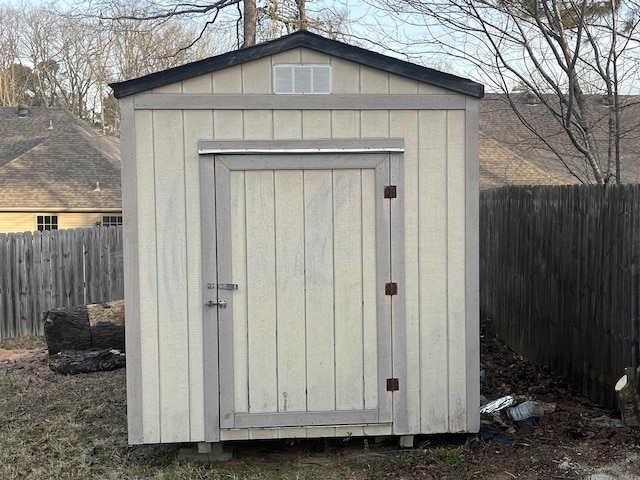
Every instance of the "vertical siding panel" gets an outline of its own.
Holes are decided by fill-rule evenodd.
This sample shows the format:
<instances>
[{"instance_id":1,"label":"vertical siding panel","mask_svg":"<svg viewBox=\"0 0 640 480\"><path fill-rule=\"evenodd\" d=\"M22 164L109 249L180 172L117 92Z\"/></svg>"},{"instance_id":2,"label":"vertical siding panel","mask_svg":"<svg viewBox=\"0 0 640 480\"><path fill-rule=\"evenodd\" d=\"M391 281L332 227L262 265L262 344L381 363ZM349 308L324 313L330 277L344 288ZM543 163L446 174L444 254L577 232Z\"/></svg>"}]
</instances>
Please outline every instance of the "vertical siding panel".
<instances>
[{"instance_id":1,"label":"vertical siding panel","mask_svg":"<svg viewBox=\"0 0 640 480\"><path fill-rule=\"evenodd\" d=\"M234 294L233 309L233 352L234 382L234 411L245 413L249 411L248 386L248 372L247 327L248 322L247 303L247 292L250 287L247 277L247 244L246 221L247 211L245 189L245 173L241 171L230 171L230 200L231 242L233 254L231 259L233 276L232 282L238 284L239 288Z\"/></svg>"},{"instance_id":2,"label":"vertical siding panel","mask_svg":"<svg viewBox=\"0 0 640 480\"><path fill-rule=\"evenodd\" d=\"M362 272L363 292L362 303L363 307L362 320L364 379L364 408L377 408L379 383L378 373L377 316L377 300L378 292L376 264L376 198L375 169L363 169L361 177L362 184L361 188L362 194L362 230L361 234L362 248Z\"/></svg>"},{"instance_id":3,"label":"vertical siding panel","mask_svg":"<svg viewBox=\"0 0 640 480\"><path fill-rule=\"evenodd\" d=\"M216 140L232 140L241 139L243 136L243 111L237 111L225 110L223 111L218 110L214 112L214 123L213 127L214 135Z\"/></svg>"},{"instance_id":4,"label":"vertical siding panel","mask_svg":"<svg viewBox=\"0 0 640 480\"><path fill-rule=\"evenodd\" d=\"M420 333L420 363L426 367L421 371L420 384L427 387L421 393L421 417L422 429L435 432L446 432L448 427L447 355L448 349L447 326L447 212L446 204L447 186L447 166L446 111L421 111L420 116L420 138L424 139L420 146L419 208L420 214L418 236L420 257L419 261L420 311L421 326Z\"/></svg>"},{"instance_id":5,"label":"vertical siding panel","mask_svg":"<svg viewBox=\"0 0 640 480\"><path fill-rule=\"evenodd\" d=\"M405 275L403 284L398 287L403 288L406 296L405 312L406 331L407 407L408 429L411 433L420 431L420 376L421 366L420 362L419 293L419 253L418 239L419 217L418 194L419 190L418 177L419 172L418 165L419 159L418 144L418 114L414 111L390 111L391 136L405 138L404 171L405 246Z\"/></svg>"},{"instance_id":6,"label":"vertical siding panel","mask_svg":"<svg viewBox=\"0 0 640 480\"><path fill-rule=\"evenodd\" d=\"M276 257L277 261L276 270L277 327L278 411L304 411L306 407L305 313L304 272L305 263L304 244L304 207L303 176L302 170L275 172Z\"/></svg>"},{"instance_id":7,"label":"vertical siding panel","mask_svg":"<svg viewBox=\"0 0 640 480\"><path fill-rule=\"evenodd\" d=\"M241 66L233 66L235 67L226 68L218 71L212 74L212 79L213 93L218 94L237 94L242 93L242 70Z\"/></svg>"},{"instance_id":8,"label":"vertical siding panel","mask_svg":"<svg viewBox=\"0 0 640 480\"><path fill-rule=\"evenodd\" d=\"M465 246L465 215L466 209L464 192L466 183L465 156L465 116L463 110L447 112L448 154L447 182L448 186L447 199L447 227L448 253L447 257L448 291L448 318L449 368L448 372L449 386L449 427L451 432L460 432L465 431L467 421L466 404L467 385L466 362L467 349L466 336L465 267L466 261Z\"/></svg>"},{"instance_id":9,"label":"vertical siding panel","mask_svg":"<svg viewBox=\"0 0 640 480\"><path fill-rule=\"evenodd\" d=\"M287 51L278 53L271 56L271 65L286 64L297 64L302 62L302 49L298 48Z\"/></svg>"},{"instance_id":10,"label":"vertical siding panel","mask_svg":"<svg viewBox=\"0 0 640 480\"><path fill-rule=\"evenodd\" d=\"M272 83L271 60L269 56L261 59L245 63L241 65L242 69L242 93L247 94L269 94L273 92Z\"/></svg>"},{"instance_id":11,"label":"vertical siding panel","mask_svg":"<svg viewBox=\"0 0 640 480\"><path fill-rule=\"evenodd\" d=\"M400 76L394 75L389 76L389 94L418 94L419 83L417 81L409 79Z\"/></svg>"},{"instance_id":12,"label":"vertical siding panel","mask_svg":"<svg viewBox=\"0 0 640 480\"><path fill-rule=\"evenodd\" d=\"M334 339L334 320L333 307L334 301L332 203L332 180L330 171L305 171L304 176L305 214L305 260L307 360L307 410L333 410L335 406Z\"/></svg>"},{"instance_id":13,"label":"vertical siding panel","mask_svg":"<svg viewBox=\"0 0 640 480\"><path fill-rule=\"evenodd\" d=\"M331 118L332 138L360 138L360 112L355 110L333 110L331 113Z\"/></svg>"},{"instance_id":14,"label":"vertical siding panel","mask_svg":"<svg viewBox=\"0 0 640 480\"><path fill-rule=\"evenodd\" d=\"M281 111L273 111L273 137L275 140L282 139L302 139L302 110Z\"/></svg>"},{"instance_id":15,"label":"vertical siding panel","mask_svg":"<svg viewBox=\"0 0 640 480\"><path fill-rule=\"evenodd\" d=\"M332 73L332 94L360 94L360 69L359 64L346 60L335 57L331 57Z\"/></svg>"},{"instance_id":16,"label":"vertical siding panel","mask_svg":"<svg viewBox=\"0 0 640 480\"><path fill-rule=\"evenodd\" d=\"M361 138L384 138L389 136L389 111L367 110L363 110L360 114L361 134Z\"/></svg>"},{"instance_id":17,"label":"vertical siding panel","mask_svg":"<svg viewBox=\"0 0 640 480\"><path fill-rule=\"evenodd\" d=\"M135 148L135 171L130 172L130 177L123 171L123 177L129 190L125 198L133 198L134 211L128 213L125 209L125 230L130 229L130 235L125 243L125 252L130 252L130 259L135 263L129 274L133 291L129 292L132 297L139 299L139 310L132 313L138 321L140 360L141 367L140 374L140 402L142 413L141 428L136 428L139 442L152 443L161 441L160 420L160 386L158 324L158 293L156 208L155 197L156 192L154 164L154 129L152 111L135 111L135 145L128 148ZM135 182L127 182L128 178L136 178ZM125 266L129 263L125 257Z\"/></svg>"},{"instance_id":18,"label":"vertical siding panel","mask_svg":"<svg viewBox=\"0 0 640 480\"><path fill-rule=\"evenodd\" d=\"M304 110L302 114L303 138L307 139L320 138L331 138L331 111L322 111Z\"/></svg>"},{"instance_id":19,"label":"vertical siding panel","mask_svg":"<svg viewBox=\"0 0 640 480\"><path fill-rule=\"evenodd\" d=\"M328 55L323 53L310 50L306 49L302 49L301 54L302 62L308 64L327 64L331 63L331 57Z\"/></svg>"},{"instance_id":20,"label":"vertical siding panel","mask_svg":"<svg viewBox=\"0 0 640 480\"><path fill-rule=\"evenodd\" d=\"M365 94L387 94L389 91L389 74L385 72L367 67L361 65L360 72L360 93Z\"/></svg>"},{"instance_id":21,"label":"vertical siding panel","mask_svg":"<svg viewBox=\"0 0 640 480\"><path fill-rule=\"evenodd\" d=\"M183 139L184 126L181 111L154 111L153 118L155 135L154 140L156 218L158 313L158 329L160 380L160 405L161 441L166 442L189 441L189 381L187 303L186 268L186 237L185 218L186 214Z\"/></svg>"},{"instance_id":22,"label":"vertical siding panel","mask_svg":"<svg viewBox=\"0 0 640 480\"><path fill-rule=\"evenodd\" d=\"M277 393L276 305L275 290L276 281L275 232L274 177L272 171L255 171L245 173L246 185L246 202L249 207L246 212L247 236L247 272L248 352L249 394L249 412L254 413L277 411L278 400Z\"/></svg>"},{"instance_id":23,"label":"vertical siding panel","mask_svg":"<svg viewBox=\"0 0 640 480\"><path fill-rule=\"evenodd\" d=\"M364 390L363 382L364 372L362 353L363 349L362 322L362 238L361 183L359 170L335 170L333 174L334 244L334 272L335 340L336 396L336 409L341 410L363 408Z\"/></svg>"},{"instance_id":24,"label":"vertical siding panel","mask_svg":"<svg viewBox=\"0 0 640 480\"><path fill-rule=\"evenodd\" d=\"M185 171L186 213L185 223L187 244L187 271L189 368L190 412L190 441L203 441L205 436L205 409L204 376L203 310L202 291L205 283L217 283L215 278L202 278L202 247L200 198L199 159L197 148L199 139L211 139L213 135L213 113L209 111L192 111L184 111L185 137L184 141L185 159ZM210 75L205 75L183 82L183 92L188 93L212 93L212 79ZM214 205L209 205L204 207L214 214Z\"/></svg>"},{"instance_id":25,"label":"vertical siding panel","mask_svg":"<svg viewBox=\"0 0 640 480\"><path fill-rule=\"evenodd\" d=\"M443 88L424 83L419 83L419 94L456 94L451 91L447 90Z\"/></svg>"},{"instance_id":26,"label":"vertical siding panel","mask_svg":"<svg viewBox=\"0 0 640 480\"><path fill-rule=\"evenodd\" d=\"M244 139L247 140L269 140L273 138L273 116L272 111L266 110L245 110L243 113Z\"/></svg>"}]
</instances>

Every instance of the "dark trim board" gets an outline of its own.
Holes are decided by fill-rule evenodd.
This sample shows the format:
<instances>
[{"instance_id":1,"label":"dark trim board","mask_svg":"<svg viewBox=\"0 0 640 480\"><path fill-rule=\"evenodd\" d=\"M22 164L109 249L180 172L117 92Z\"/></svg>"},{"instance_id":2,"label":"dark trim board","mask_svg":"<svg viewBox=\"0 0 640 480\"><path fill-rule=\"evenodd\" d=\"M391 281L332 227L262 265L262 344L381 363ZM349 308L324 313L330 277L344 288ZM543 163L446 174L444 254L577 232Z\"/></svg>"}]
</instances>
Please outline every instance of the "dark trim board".
<instances>
[{"instance_id":1,"label":"dark trim board","mask_svg":"<svg viewBox=\"0 0 640 480\"><path fill-rule=\"evenodd\" d=\"M484 86L471 80L435 70L327 38L305 31L299 31L277 39L212 57L134 79L110 84L116 98L121 98L234 66L297 48L305 48L347 60L386 72L429 84L481 99L484 95Z\"/></svg>"}]
</instances>

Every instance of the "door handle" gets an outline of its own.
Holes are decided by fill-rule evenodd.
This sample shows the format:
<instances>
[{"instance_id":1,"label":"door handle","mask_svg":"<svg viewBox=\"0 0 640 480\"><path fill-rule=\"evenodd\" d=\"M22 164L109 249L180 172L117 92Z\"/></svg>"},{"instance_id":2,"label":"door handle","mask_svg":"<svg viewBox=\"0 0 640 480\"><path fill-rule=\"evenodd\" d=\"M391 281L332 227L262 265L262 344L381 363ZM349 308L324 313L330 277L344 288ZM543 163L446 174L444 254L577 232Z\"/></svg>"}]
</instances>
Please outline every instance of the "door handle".
<instances>
[{"instance_id":1,"label":"door handle","mask_svg":"<svg viewBox=\"0 0 640 480\"><path fill-rule=\"evenodd\" d=\"M227 307L227 302L225 301L213 302L215 301L209 300L205 305L209 307L218 306L218 307L223 309Z\"/></svg>"}]
</instances>

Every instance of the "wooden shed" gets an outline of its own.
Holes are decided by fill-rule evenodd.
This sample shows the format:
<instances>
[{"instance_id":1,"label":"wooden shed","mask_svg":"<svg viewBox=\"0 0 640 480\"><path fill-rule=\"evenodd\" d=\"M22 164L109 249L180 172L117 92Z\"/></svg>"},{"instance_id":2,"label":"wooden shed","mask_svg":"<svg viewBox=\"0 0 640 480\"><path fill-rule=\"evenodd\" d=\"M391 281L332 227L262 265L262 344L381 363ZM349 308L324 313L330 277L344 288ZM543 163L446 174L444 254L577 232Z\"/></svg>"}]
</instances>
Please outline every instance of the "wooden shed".
<instances>
[{"instance_id":1,"label":"wooden shed","mask_svg":"<svg viewBox=\"0 0 640 480\"><path fill-rule=\"evenodd\" d=\"M484 87L474 82L308 33L300 33L111 86L120 102L124 224L128 423L130 443L198 442L203 449L210 443L250 439L396 435L408 446L416 434L479 431L478 192L478 110Z\"/></svg>"}]
</instances>

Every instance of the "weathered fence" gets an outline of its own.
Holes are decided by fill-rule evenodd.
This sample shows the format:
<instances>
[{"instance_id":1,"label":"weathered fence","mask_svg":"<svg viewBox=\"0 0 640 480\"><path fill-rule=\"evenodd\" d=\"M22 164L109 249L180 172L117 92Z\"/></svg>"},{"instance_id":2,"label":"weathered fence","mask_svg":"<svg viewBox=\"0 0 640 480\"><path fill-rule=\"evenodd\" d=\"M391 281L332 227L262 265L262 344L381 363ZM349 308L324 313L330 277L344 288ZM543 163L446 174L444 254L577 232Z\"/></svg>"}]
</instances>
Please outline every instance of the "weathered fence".
<instances>
[{"instance_id":1,"label":"weathered fence","mask_svg":"<svg viewBox=\"0 0 640 480\"><path fill-rule=\"evenodd\" d=\"M97 228L4 234L0 234L0 318L0 339L30 335L44 334L42 320L45 312L53 308L104 302L123 298L122 227Z\"/></svg>"},{"instance_id":2,"label":"weathered fence","mask_svg":"<svg viewBox=\"0 0 640 480\"><path fill-rule=\"evenodd\" d=\"M481 314L492 319L496 333L510 346L536 363L562 375L592 400L612 408L616 407L614 384L628 366L637 366L640 336L638 302L638 263L640 251L640 185L612 186L512 187L482 192L480 206L480 240Z\"/></svg>"}]
</instances>

